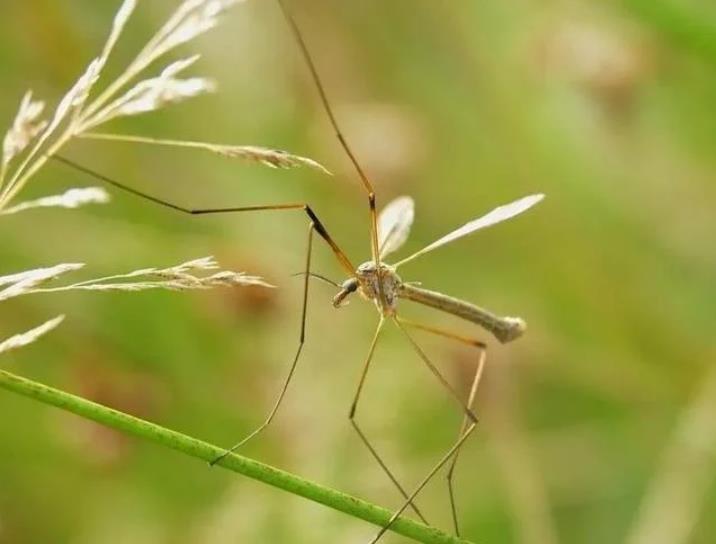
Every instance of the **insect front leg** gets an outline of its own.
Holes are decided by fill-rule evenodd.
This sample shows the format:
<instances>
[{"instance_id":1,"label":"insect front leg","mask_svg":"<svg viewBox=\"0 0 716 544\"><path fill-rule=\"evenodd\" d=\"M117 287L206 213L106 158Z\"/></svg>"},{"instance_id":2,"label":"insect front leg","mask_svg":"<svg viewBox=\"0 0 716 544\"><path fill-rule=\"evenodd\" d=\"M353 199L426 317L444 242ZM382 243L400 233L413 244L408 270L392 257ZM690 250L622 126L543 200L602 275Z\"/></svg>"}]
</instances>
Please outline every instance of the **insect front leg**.
<instances>
[{"instance_id":1,"label":"insect front leg","mask_svg":"<svg viewBox=\"0 0 716 544\"><path fill-rule=\"evenodd\" d=\"M298 346L283 385L277 397L271 410L263 423L253 431L222 454L210 462L211 466L217 464L230 454L236 451L264 430L273 420L284 398L295 371L305 343L309 282L311 270L311 264L313 233L316 226L311 221L308 231L308 238L305 264L301 320Z\"/></svg>"},{"instance_id":2,"label":"insect front leg","mask_svg":"<svg viewBox=\"0 0 716 544\"><path fill-rule=\"evenodd\" d=\"M380 320L377 327L370 345L369 351L363 366L356 392L349 413L349 419L358 436L385 473L402 495L404 499L408 500L408 504L424 523L428 523L418 508L409 497L403 486L398 481L360 427L356 419L356 415L358 404L373 357L376 345L381 331L385 322L385 318L381 315Z\"/></svg>"}]
</instances>

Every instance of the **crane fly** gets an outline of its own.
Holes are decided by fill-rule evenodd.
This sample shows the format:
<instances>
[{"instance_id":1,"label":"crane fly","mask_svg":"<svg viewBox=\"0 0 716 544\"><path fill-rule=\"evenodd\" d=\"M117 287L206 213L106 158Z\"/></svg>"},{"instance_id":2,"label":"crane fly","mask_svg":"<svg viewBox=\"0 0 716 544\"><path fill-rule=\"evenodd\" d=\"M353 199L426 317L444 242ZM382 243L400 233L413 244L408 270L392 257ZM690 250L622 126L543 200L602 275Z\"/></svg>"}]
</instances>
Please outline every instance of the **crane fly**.
<instances>
[{"instance_id":1,"label":"crane fly","mask_svg":"<svg viewBox=\"0 0 716 544\"><path fill-rule=\"evenodd\" d=\"M298 343L286 377L270 412L261 425L210 464L215 465L263 431L273 420L284 398L305 344L309 285L309 277L326 278L312 272L311 263L314 232L328 245L340 266L348 277L342 284L334 284L340 289L332 300L334 308L341 308L354 293L375 304L379 319L368 350L349 412L349 420L360 439L404 499L402 505L370 542L375 543L407 508L411 508L423 522L428 523L415 502L417 495L442 467L448 465L447 479L454 530L459 535L458 518L453 487L453 475L461 447L478 423L472 407L486 360L486 343L450 331L404 319L398 315L399 301L406 299L451 314L480 326L502 343L517 339L526 329L525 321L516 317L500 317L474 304L402 280L397 271L402 266L427 253L477 231L517 216L535 205L543 198L543 194L534 194L496 208L484 215L467 223L409 256L391 265L385 261L386 257L400 249L407 239L414 217L414 201L406 195L393 200L378 215L376 211L376 197L373 185L365 173L340 129L314 62L297 24L282 0L277 0L315 85L323 108L342 148L355 169L367 198L370 227L370 259L355 267L328 231L309 204L300 202L208 208L193 208L180 205L136 189L60 155L52 155L54 159L117 188L172 210L195 216L256 211L302 211L308 216L307 245L303 276L301 320ZM399 482L357 422L357 409L378 339L385 324L390 321L395 324L438 381L457 402L464 415L457 439L414 489L408 492ZM410 334L409 329L417 329L472 346L479 350L468 398L464 400L444 377Z\"/></svg>"},{"instance_id":2,"label":"crane fly","mask_svg":"<svg viewBox=\"0 0 716 544\"><path fill-rule=\"evenodd\" d=\"M476 324L488 331L503 344L513 340L525 333L526 323L519 317L501 317L469 302L419 287L410 282L404 282L397 272L398 267L422 255L474 232L511 218L526 211L544 198L543 194L534 194L499 207L451 232L420 250L392 265L385 262L385 257L399 249L407 240L414 216L414 200L406 196L395 199L384 208L377 220L378 261L370 260L359 265L354 274L340 285L340 290L333 300L334 307L339 308L352 293L358 292L362 298L374 302L379 314L379 320L350 411L351 422L363 441L407 501L373 539L374 544L405 509L411 506L421 519L425 518L414 503L415 497L438 471L450 461L447 479L455 533L460 534L452 480L460 448L475 427L477 420L472 408L486 359L486 347L484 343L461 336L454 333L403 319L398 314L399 299L410 300L456 316ZM387 318L392 320L405 335L412 346L431 371L460 405L465 414L457 441L410 494L399 484L355 421L356 409L379 335ZM467 403L461 398L407 331L405 327L412 327L474 346L480 351Z\"/></svg>"},{"instance_id":3,"label":"crane fly","mask_svg":"<svg viewBox=\"0 0 716 544\"><path fill-rule=\"evenodd\" d=\"M502 343L516 339L525 331L526 325L522 319L513 317L499 317L471 303L434 291L430 291L402 281L396 271L398 267L426 253L479 230L511 218L525 211L540 201L545 195L534 194L499 207L451 232L420 250L392 265L385 263L384 258L401 247L407 240L414 216L414 200L406 196L397 198L388 204L379 216L377 228L380 261L367 261L357 268L354 276L342 283L340 292L334 297L333 304L337 309L349 295L357 291L366 299L373 300L383 317L397 317L397 305L399 297L411 300L454 315L477 324L494 335Z\"/></svg>"}]
</instances>

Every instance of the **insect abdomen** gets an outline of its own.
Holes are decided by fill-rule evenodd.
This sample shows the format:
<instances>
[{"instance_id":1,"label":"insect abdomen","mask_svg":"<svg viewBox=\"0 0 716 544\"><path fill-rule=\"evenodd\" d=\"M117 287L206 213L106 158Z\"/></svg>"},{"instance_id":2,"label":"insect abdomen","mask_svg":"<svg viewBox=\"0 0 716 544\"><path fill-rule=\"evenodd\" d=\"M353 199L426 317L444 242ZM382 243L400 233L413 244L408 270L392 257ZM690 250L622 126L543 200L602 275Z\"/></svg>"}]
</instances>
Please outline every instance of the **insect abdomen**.
<instances>
[{"instance_id":1,"label":"insect abdomen","mask_svg":"<svg viewBox=\"0 0 716 544\"><path fill-rule=\"evenodd\" d=\"M468 302L436 292L416 287L409 284L402 284L398 292L399 296L457 316L474 323L482 327L493 334L502 344L515 339L522 335L526 329L526 324L522 319L513 317L499 317L486 310Z\"/></svg>"}]
</instances>

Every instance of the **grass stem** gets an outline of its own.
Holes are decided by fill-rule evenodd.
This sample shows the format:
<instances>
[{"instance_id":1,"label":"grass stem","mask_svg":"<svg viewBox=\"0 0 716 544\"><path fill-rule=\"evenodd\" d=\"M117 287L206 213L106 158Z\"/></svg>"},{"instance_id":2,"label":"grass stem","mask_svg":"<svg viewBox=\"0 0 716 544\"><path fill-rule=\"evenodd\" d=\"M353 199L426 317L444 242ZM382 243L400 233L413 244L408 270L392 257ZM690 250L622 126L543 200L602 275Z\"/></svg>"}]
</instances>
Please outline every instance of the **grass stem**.
<instances>
[{"instance_id":1,"label":"grass stem","mask_svg":"<svg viewBox=\"0 0 716 544\"><path fill-rule=\"evenodd\" d=\"M222 448L96 403L91 401L8 372L0 369L0 388L22 395L34 400L62 409L133 436L155 443L207 462L211 461L224 452ZM230 454L217 465L288 492L311 500L365 521L380 526L387 524L392 512L371 503L310 481L293 474L237 454ZM470 542L401 516L389 529L393 532L426 544L470 544Z\"/></svg>"}]
</instances>

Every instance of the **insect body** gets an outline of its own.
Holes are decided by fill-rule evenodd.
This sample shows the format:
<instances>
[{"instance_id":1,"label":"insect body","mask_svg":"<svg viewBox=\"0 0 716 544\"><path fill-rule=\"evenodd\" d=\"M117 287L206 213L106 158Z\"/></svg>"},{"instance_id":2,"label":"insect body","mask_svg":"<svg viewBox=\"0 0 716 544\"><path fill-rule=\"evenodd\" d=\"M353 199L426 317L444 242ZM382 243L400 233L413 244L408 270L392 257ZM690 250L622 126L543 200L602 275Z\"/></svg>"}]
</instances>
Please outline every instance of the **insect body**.
<instances>
[{"instance_id":1,"label":"insect body","mask_svg":"<svg viewBox=\"0 0 716 544\"><path fill-rule=\"evenodd\" d=\"M465 301L436 292L424 289L408 284L402 284L398 292L399 296L452 314L479 325L490 332L502 343L510 342L522 335L526 329L526 323L520 317L499 317L480 307Z\"/></svg>"},{"instance_id":2,"label":"insect body","mask_svg":"<svg viewBox=\"0 0 716 544\"><path fill-rule=\"evenodd\" d=\"M378 266L374 261L367 261L357 268L356 275L342 283L340 292L333 298L333 305L337 308L344 304L349 295L357 291L364 299L373 301L381 314L385 317L396 316L399 298L408 299L457 316L480 326L493 334L500 342L505 343L515 339L522 335L526 329L526 323L519 317L499 317L480 307L465 301L437 292L418 287L412 283L403 282L393 266L383 263Z\"/></svg>"},{"instance_id":3,"label":"insect body","mask_svg":"<svg viewBox=\"0 0 716 544\"><path fill-rule=\"evenodd\" d=\"M490 312L471 303L434 291L421 288L412 283L403 281L396 271L399 266L421 255L473 232L510 218L528 209L541 200L544 195L539 194L526 197L504 206L499 207L485 215L464 225L421 250L393 265L382 262L369 261L362 264L355 270L355 275L344 282L339 293L333 299L334 307L340 307L349 295L357 291L363 298L374 301L383 317L393 317L397 315L398 299L403 298L449 313L476 324L490 332L502 343L516 339L524 333L526 325L522 319L514 317L499 317ZM380 256L384 257L400 248L407 239L414 215L414 203L412 198L403 196L396 199L387 205L378 218L378 238L380 242Z\"/></svg>"}]
</instances>

